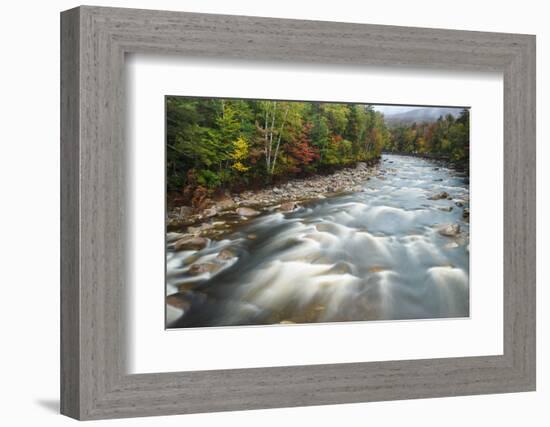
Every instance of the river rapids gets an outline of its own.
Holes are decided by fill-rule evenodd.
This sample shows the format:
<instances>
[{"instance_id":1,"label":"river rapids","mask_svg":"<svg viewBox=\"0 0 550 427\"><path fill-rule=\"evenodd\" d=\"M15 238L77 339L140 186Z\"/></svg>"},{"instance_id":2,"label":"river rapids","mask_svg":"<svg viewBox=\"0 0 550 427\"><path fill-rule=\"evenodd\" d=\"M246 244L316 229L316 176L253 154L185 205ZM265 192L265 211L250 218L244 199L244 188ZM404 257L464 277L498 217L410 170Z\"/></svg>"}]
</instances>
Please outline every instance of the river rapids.
<instances>
[{"instance_id":1,"label":"river rapids","mask_svg":"<svg viewBox=\"0 0 550 427\"><path fill-rule=\"evenodd\" d=\"M167 240L167 295L177 295L179 304L167 305L167 328L357 321L468 317L469 313L469 223L463 209L469 209L469 187L467 175L444 164L418 157L383 155L378 175L364 182L360 191L304 203L291 212L267 212L243 222L220 240L209 240L208 245L200 250L175 251L173 241ZM440 232L445 225L459 225L459 232L449 234ZM433 200L433 196L444 192L450 196ZM203 271L195 266L208 265Z\"/></svg>"}]
</instances>

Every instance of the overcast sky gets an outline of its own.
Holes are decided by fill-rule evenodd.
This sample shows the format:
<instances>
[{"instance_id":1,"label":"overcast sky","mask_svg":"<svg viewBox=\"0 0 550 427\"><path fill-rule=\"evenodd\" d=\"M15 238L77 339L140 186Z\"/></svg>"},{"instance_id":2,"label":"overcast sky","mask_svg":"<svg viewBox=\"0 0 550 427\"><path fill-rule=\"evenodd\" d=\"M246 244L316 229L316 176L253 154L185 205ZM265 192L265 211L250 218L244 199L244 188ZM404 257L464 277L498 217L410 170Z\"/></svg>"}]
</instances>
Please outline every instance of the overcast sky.
<instances>
[{"instance_id":1,"label":"overcast sky","mask_svg":"<svg viewBox=\"0 0 550 427\"><path fill-rule=\"evenodd\" d=\"M375 105L373 106L376 111L379 111L388 116L393 114L402 113L414 110L425 108L427 108L428 107L423 107L403 106L381 105Z\"/></svg>"},{"instance_id":2,"label":"overcast sky","mask_svg":"<svg viewBox=\"0 0 550 427\"><path fill-rule=\"evenodd\" d=\"M456 114L457 116L462 109L462 107L456 107L458 108L450 107L441 107L419 106L405 106L383 105L377 105L373 104L373 108L378 111L382 112L385 116L390 116L394 114L403 113L416 110L423 109L427 109L432 108L437 109L452 110L456 110ZM455 115L454 113L451 114Z\"/></svg>"}]
</instances>

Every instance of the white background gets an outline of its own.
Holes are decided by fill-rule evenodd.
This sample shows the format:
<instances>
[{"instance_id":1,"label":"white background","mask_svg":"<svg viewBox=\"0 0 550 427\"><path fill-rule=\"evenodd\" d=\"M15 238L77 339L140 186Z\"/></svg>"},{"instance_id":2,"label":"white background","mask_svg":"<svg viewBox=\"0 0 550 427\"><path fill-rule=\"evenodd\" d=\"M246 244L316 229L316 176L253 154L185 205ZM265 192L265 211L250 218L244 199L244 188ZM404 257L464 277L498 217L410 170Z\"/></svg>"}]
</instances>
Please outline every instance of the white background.
<instances>
[{"instance_id":1,"label":"white background","mask_svg":"<svg viewBox=\"0 0 550 427\"><path fill-rule=\"evenodd\" d=\"M0 247L2 296L1 301L2 348L0 355L3 368L0 391L2 406L0 417L4 425L58 426L69 425L73 421L57 415L59 374L59 118L59 11L79 4L72 1L29 2L8 2L2 6L2 46L0 131L3 150L0 161L2 243ZM299 408L109 421L106 425L135 426L193 425L208 426L334 425L441 426L497 425L502 426L545 426L549 425L550 375L548 368L550 309L549 275L544 265L550 255L548 241L549 194L547 184L550 179L548 147L549 127L542 120L550 115L548 84L550 65L548 14L540 0L508 1L463 1L443 4L439 1L371 1L341 0L333 2L283 0L264 2L251 0L125 1L99 1L95 4L104 5L250 15L493 31L537 33L538 118L538 275L538 392L525 393Z\"/></svg>"},{"instance_id":2,"label":"white background","mask_svg":"<svg viewBox=\"0 0 550 427\"><path fill-rule=\"evenodd\" d=\"M213 61L140 55L127 57L128 119L131 173L130 207L128 220L131 224L130 287L130 372L138 373L356 362L502 354L502 169L503 86L501 73L481 73L416 70L394 70L378 67L365 67L351 71L343 67L302 66L299 70L288 65L247 61ZM471 106L471 207L470 318L347 323L225 328L202 328L164 331L164 190L164 98L166 94L175 95L314 100L378 103ZM486 167L486 158L494 159L490 169ZM223 349L223 357L210 349Z\"/></svg>"}]
</instances>

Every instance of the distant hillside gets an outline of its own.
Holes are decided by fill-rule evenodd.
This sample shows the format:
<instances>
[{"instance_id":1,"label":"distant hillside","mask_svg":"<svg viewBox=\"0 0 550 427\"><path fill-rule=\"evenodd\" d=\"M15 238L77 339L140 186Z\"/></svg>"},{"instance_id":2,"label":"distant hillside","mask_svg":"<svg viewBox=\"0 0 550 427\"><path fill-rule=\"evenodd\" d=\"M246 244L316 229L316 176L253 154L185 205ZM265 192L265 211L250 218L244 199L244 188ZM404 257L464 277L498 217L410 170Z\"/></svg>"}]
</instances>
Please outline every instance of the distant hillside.
<instances>
[{"instance_id":1,"label":"distant hillside","mask_svg":"<svg viewBox=\"0 0 550 427\"><path fill-rule=\"evenodd\" d=\"M415 122L419 124L425 122L435 122L440 116L444 116L450 114L456 117L460 114L461 108L435 108L431 107L429 108L421 108L405 112L392 114L385 114L385 120L388 125L396 126L397 125L409 125Z\"/></svg>"}]
</instances>

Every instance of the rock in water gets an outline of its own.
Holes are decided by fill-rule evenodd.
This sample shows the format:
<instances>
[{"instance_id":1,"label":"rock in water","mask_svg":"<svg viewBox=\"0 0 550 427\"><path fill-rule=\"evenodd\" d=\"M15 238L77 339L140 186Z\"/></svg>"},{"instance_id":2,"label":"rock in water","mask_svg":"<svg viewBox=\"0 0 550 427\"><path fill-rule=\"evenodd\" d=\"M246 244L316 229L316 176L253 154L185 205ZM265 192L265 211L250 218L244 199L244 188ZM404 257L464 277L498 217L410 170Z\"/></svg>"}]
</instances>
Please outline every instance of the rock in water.
<instances>
[{"instance_id":1,"label":"rock in water","mask_svg":"<svg viewBox=\"0 0 550 427\"><path fill-rule=\"evenodd\" d=\"M448 224L441 226L438 230L439 234L443 236L449 237L453 237L457 236L460 232L460 225L456 224Z\"/></svg>"},{"instance_id":2,"label":"rock in water","mask_svg":"<svg viewBox=\"0 0 550 427\"><path fill-rule=\"evenodd\" d=\"M175 242L174 247L176 251L185 250L200 250L204 248L208 243L208 239L201 237L186 237Z\"/></svg>"},{"instance_id":3,"label":"rock in water","mask_svg":"<svg viewBox=\"0 0 550 427\"><path fill-rule=\"evenodd\" d=\"M429 200L437 200L446 199L449 197L450 197L448 193L444 191L443 192L436 194L430 197L429 196Z\"/></svg>"},{"instance_id":4,"label":"rock in water","mask_svg":"<svg viewBox=\"0 0 550 427\"><path fill-rule=\"evenodd\" d=\"M260 214L260 212L255 210L251 208L245 207L241 207L236 210L236 212L237 214L245 217L249 217L256 216Z\"/></svg>"},{"instance_id":5,"label":"rock in water","mask_svg":"<svg viewBox=\"0 0 550 427\"><path fill-rule=\"evenodd\" d=\"M448 206L446 207L439 207L438 209L442 211L449 212L450 212L454 209L453 208L452 206Z\"/></svg>"},{"instance_id":6,"label":"rock in water","mask_svg":"<svg viewBox=\"0 0 550 427\"><path fill-rule=\"evenodd\" d=\"M468 222L469 220L470 213L469 208L464 208L462 216L465 221Z\"/></svg>"},{"instance_id":7,"label":"rock in water","mask_svg":"<svg viewBox=\"0 0 550 427\"><path fill-rule=\"evenodd\" d=\"M198 275L200 274L214 272L218 270L221 266L217 264L211 263L201 263L199 264L195 264L191 265L188 271L189 274L194 275Z\"/></svg>"},{"instance_id":8,"label":"rock in water","mask_svg":"<svg viewBox=\"0 0 550 427\"><path fill-rule=\"evenodd\" d=\"M221 250L216 257L217 259L222 260L227 260L235 257L236 255L231 249L225 248Z\"/></svg>"},{"instance_id":9,"label":"rock in water","mask_svg":"<svg viewBox=\"0 0 550 427\"><path fill-rule=\"evenodd\" d=\"M184 311L189 309L191 304L190 303L188 299L184 294L180 293L175 293L177 294L173 294L166 297L166 304L179 309L184 310Z\"/></svg>"},{"instance_id":10,"label":"rock in water","mask_svg":"<svg viewBox=\"0 0 550 427\"><path fill-rule=\"evenodd\" d=\"M286 212L292 211L298 207L298 204L295 202L284 202L286 203L282 203L279 208L279 211Z\"/></svg>"}]
</instances>

